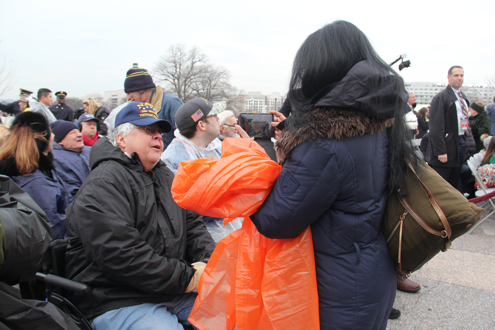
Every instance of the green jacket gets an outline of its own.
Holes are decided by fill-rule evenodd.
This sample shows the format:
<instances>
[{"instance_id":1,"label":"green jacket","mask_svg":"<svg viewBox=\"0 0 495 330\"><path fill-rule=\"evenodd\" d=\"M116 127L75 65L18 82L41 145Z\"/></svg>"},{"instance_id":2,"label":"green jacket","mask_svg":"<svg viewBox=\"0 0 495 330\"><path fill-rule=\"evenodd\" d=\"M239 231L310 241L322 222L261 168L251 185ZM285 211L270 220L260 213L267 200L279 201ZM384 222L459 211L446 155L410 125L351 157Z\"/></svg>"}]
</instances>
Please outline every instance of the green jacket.
<instances>
[{"instance_id":1,"label":"green jacket","mask_svg":"<svg viewBox=\"0 0 495 330\"><path fill-rule=\"evenodd\" d=\"M484 110L477 115L469 118L469 124L471 128L473 136L475 140L476 144L476 152L478 152L484 148L483 143L479 138L484 134L491 135L491 120L487 112Z\"/></svg>"}]
</instances>

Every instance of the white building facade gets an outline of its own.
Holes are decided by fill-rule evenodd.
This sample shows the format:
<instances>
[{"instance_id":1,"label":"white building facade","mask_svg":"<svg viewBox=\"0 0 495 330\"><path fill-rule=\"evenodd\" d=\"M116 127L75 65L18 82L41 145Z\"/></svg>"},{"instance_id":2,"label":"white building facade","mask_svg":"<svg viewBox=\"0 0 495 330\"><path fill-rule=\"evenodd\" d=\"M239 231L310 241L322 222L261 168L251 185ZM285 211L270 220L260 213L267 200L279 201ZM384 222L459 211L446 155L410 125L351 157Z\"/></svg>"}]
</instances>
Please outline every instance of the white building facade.
<instances>
[{"instance_id":1,"label":"white building facade","mask_svg":"<svg viewBox=\"0 0 495 330\"><path fill-rule=\"evenodd\" d=\"M122 104L126 102L126 94L122 88L118 90L104 91L103 101L108 105L109 105L111 110Z\"/></svg>"},{"instance_id":2,"label":"white building facade","mask_svg":"<svg viewBox=\"0 0 495 330\"><path fill-rule=\"evenodd\" d=\"M405 83L406 90L410 93L414 93L416 97L416 104L430 104L435 95L447 87L447 83L419 82L411 82L409 83ZM476 85L464 84L461 88L467 99L471 102L481 102L486 105L493 103L493 99L495 96L495 88L482 85Z\"/></svg>"},{"instance_id":3,"label":"white building facade","mask_svg":"<svg viewBox=\"0 0 495 330\"><path fill-rule=\"evenodd\" d=\"M265 113L271 110L279 111L285 99L280 93L276 92L272 93L269 95L264 95L258 91L254 91L252 92L248 92L244 97L244 112L250 112Z\"/></svg>"}]
</instances>

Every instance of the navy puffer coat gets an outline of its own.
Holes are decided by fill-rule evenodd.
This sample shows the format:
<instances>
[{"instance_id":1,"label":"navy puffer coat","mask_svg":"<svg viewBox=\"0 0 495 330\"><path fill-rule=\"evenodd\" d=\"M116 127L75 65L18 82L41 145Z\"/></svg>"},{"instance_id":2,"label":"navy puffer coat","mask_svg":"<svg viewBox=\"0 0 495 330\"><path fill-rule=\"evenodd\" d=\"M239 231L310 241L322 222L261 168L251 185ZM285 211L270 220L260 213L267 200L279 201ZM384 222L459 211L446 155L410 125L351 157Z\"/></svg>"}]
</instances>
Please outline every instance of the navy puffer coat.
<instances>
[{"instance_id":1,"label":"navy puffer coat","mask_svg":"<svg viewBox=\"0 0 495 330\"><path fill-rule=\"evenodd\" d=\"M386 128L392 123L387 120L380 120L359 108L342 110L323 106L304 115L305 127L296 127L297 133L285 129L277 144L287 157L282 170L270 194L261 207L251 218L260 232L270 238L294 238L306 227L311 226L313 235L320 307L320 319L321 329L385 329L396 294L396 275L381 226L388 195L387 184L389 172L388 139ZM351 100L359 99L348 93L339 93Z\"/></svg>"}]
</instances>

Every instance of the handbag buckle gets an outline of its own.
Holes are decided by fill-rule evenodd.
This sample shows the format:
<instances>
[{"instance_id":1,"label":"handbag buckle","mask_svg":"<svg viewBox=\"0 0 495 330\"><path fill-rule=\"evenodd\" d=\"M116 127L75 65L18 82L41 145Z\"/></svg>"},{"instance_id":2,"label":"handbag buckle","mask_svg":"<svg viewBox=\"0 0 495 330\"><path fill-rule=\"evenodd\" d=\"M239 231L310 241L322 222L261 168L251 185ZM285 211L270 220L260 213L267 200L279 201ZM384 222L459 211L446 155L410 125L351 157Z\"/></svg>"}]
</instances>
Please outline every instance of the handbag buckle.
<instances>
[{"instance_id":1,"label":"handbag buckle","mask_svg":"<svg viewBox=\"0 0 495 330\"><path fill-rule=\"evenodd\" d=\"M447 234L446 230L442 230L441 233L441 237L443 238L447 238L448 236L448 232Z\"/></svg>"}]
</instances>

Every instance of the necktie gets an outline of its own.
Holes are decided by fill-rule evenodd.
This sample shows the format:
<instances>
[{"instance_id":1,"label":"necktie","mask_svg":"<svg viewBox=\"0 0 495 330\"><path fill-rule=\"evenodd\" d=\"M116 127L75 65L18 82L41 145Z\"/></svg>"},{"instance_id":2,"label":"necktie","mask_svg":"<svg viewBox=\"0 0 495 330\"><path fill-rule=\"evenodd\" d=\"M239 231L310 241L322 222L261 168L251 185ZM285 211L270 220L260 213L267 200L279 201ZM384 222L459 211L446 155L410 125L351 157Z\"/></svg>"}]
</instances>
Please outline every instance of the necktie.
<instances>
[{"instance_id":1,"label":"necktie","mask_svg":"<svg viewBox=\"0 0 495 330\"><path fill-rule=\"evenodd\" d=\"M459 92L458 95L460 99L460 102L463 114L467 117L465 118L469 118L469 114L467 108L466 109L466 104L467 104L461 92Z\"/></svg>"},{"instance_id":2,"label":"necktie","mask_svg":"<svg viewBox=\"0 0 495 330\"><path fill-rule=\"evenodd\" d=\"M461 105L463 115L464 115L468 124L469 124L469 115L468 111L466 107L467 102L465 100L461 92L459 91L458 95L459 97L459 101ZM469 126L466 132L468 135L471 130L470 127Z\"/></svg>"}]
</instances>

